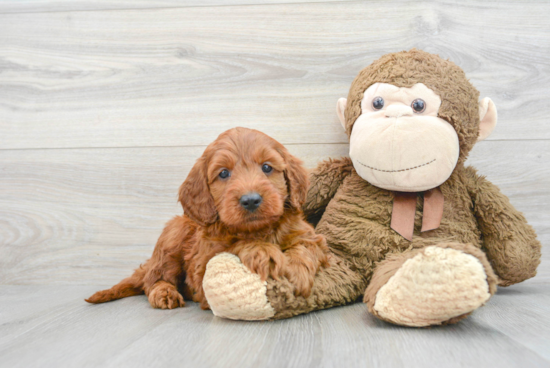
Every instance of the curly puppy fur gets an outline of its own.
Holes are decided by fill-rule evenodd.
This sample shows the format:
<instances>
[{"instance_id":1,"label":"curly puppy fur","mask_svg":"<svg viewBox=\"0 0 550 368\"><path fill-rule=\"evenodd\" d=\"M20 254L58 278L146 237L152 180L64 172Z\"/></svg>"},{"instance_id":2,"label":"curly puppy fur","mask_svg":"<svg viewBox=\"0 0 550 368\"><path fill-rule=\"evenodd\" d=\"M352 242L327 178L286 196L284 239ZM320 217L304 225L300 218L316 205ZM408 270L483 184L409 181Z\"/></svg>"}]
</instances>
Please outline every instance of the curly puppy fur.
<instances>
[{"instance_id":1,"label":"curly puppy fur","mask_svg":"<svg viewBox=\"0 0 550 368\"><path fill-rule=\"evenodd\" d=\"M154 308L170 309L184 306L184 297L199 302L203 309L209 309L202 286L202 282L208 261L217 254L225 252L237 255L245 266L265 280L269 277L279 280L284 279L292 285L294 294L309 297L315 276L320 267L328 266L328 249L323 236L316 235L312 226L305 221L301 208L306 198L308 184L308 174L301 161L290 154L281 144L259 131L243 128L234 128L220 135L205 151L194 166L179 191L179 199L184 209L184 215L173 218L166 226L158 241L151 258L132 275L110 289L98 292L85 301L92 303L100 303L145 293ZM255 211L246 210L240 202L242 196L253 192L261 196L262 202ZM219 175L224 169L230 173L226 179ZM268 172L263 171L266 164L272 169Z\"/></svg>"}]
</instances>

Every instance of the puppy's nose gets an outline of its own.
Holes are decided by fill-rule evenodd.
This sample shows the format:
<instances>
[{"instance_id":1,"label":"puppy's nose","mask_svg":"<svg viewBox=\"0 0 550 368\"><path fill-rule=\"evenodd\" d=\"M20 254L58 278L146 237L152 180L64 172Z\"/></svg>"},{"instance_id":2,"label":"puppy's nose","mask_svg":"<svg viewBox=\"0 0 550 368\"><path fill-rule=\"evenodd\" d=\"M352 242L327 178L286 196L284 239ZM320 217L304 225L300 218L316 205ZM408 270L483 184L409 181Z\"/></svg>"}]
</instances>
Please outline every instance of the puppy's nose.
<instances>
[{"instance_id":1,"label":"puppy's nose","mask_svg":"<svg viewBox=\"0 0 550 368\"><path fill-rule=\"evenodd\" d=\"M240 199L240 205L248 211L253 212L259 207L262 202L262 198L258 193L254 192L243 195Z\"/></svg>"}]
</instances>

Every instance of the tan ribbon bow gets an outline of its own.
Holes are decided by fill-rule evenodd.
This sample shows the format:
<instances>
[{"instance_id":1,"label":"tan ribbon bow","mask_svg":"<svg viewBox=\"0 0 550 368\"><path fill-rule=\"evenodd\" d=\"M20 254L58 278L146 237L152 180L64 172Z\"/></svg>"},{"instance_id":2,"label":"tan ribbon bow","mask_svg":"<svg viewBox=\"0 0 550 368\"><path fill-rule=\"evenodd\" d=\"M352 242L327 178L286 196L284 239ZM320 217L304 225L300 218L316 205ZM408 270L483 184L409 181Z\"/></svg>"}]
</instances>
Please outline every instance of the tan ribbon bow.
<instances>
[{"instance_id":1,"label":"tan ribbon bow","mask_svg":"<svg viewBox=\"0 0 550 368\"><path fill-rule=\"evenodd\" d=\"M391 224L391 228L408 240L412 241L417 198L418 193L412 192L394 192L394 197ZM421 232L437 229L440 225L443 213L444 197L439 187L424 192L424 204L422 224Z\"/></svg>"}]
</instances>

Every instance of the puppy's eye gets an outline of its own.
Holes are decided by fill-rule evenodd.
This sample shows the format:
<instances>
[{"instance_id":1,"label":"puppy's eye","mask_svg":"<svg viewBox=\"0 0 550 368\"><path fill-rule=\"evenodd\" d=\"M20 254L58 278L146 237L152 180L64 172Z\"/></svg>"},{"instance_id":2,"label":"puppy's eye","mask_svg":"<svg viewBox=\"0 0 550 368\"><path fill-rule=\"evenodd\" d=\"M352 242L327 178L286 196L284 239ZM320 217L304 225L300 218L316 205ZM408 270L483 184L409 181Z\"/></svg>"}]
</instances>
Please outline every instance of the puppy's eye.
<instances>
[{"instance_id":1,"label":"puppy's eye","mask_svg":"<svg viewBox=\"0 0 550 368\"><path fill-rule=\"evenodd\" d=\"M262 167L262 171L267 174L272 172L273 168L269 165L267 164L263 164Z\"/></svg>"},{"instance_id":2,"label":"puppy's eye","mask_svg":"<svg viewBox=\"0 0 550 368\"><path fill-rule=\"evenodd\" d=\"M426 108L426 104L424 100L420 99L416 99L412 102L411 106L415 113L422 113Z\"/></svg>"},{"instance_id":3,"label":"puppy's eye","mask_svg":"<svg viewBox=\"0 0 550 368\"><path fill-rule=\"evenodd\" d=\"M225 169L223 169L219 174L219 178L224 179L228 178L229 176L230 178L230 174L229 170Z\"/></svg>"},{"instance_id":4,"label":"puppy's eye","mask_svg":"<svg viewBox=\"0 0 550 368\"><path fill-rule=\"evenodd\" d=\"M381 97L375 97L372 102L372 106L375 110L379 110L383 108L384 106L384 99Z\"/></svg>"}]
</instances>

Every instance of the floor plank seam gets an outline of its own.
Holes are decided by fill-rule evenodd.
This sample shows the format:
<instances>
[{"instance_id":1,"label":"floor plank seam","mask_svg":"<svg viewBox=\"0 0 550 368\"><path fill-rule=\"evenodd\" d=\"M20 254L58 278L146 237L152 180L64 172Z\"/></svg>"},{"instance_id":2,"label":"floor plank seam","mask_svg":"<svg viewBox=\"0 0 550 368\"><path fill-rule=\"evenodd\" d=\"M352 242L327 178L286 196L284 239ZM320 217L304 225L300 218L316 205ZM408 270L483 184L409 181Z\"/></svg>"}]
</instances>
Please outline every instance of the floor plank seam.
<instances>
[{"instance_id":1,"label":"floor plank seam","mask_svg":"<svg viewBox=\"0 0 550 368\"><path fill-rule=\"evenodd\" d=\"M180 6L156 7L132 8L96 9L63 10L39 11L9 11L5 12L0 9L0 15L27 14L37 14L60 13L87 12L125 11L140 11L163 10L172 10L179 9L200 8L239 7L262 6L291 5L327 4L350 3L356 3L367 2L363 0L342 0L338 1L314 1L310 2L306 1L302 2L298 1L289 2L271 3L237 4L198 5Z\"/></svg>"},{"instance_id":2,"label":"floor plank seam","mask_svg":"<svg viewBox=\"0 0 550 368\"><path fill-rule=\"evenodd\" d=\"M198 144L194 145L192 144L190 145L182 145L142 146L102 146L80 147L39 147L17 148L0 148L0 151L29 151L36 150L34 151L45 150L79 150L102 149L138 149L161 148L198 148L202 147L206 148L209 144ZM349 142L308 142L302 143L298 142L294 143L288 143L280 142L286 146L313 145L338 145L349 144Z\"/></svg>"},{"instance_id":3,"label":"floor plank seam","mask_svg":"<svg viewBox=\"0 0 550 368\"><path fill-rule=\"evenodd\" d=\"M11 148L0 148L0 152L5 151L24 151L57 150L81 150L104 149L134 149L167 148L198 148L202 147L206 148L208 144L193 144L189 145L174 145L130 146L87 146L80 147L76 146L72 147L33 147ZM292 142L288 143L280 142L286 146L315 145L345 145L350 143L347 141L343 141L341 142ZM533 138L535 139L488 139L483 141L483 144L494 142L518 142L541 141L550 141L550 138L543 138L539 139Z\"/></svg>"}]
</instances>

